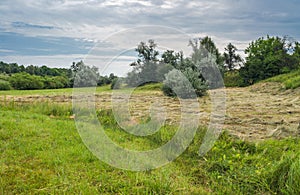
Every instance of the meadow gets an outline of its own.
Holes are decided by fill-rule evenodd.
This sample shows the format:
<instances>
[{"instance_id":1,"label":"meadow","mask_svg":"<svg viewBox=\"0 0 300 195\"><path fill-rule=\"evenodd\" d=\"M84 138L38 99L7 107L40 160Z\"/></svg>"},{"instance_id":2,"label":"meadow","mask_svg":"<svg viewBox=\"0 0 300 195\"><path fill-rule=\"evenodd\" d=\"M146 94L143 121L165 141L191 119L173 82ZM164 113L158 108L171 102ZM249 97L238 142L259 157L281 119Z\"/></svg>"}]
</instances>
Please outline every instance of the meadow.
<instances>
[{"instance_id":1,"label":"meadow","mask_svg":"<svg viewBox=\"0 0 300 195\"><path fill-rule=\"evenodd\" d=\"M251 131L251 122L253 128L288 127L284 124L263 124L264 114L257 110L247 111L248 115L263 114L260 121L247 121L246 114L232 115L237 109L241 110L247 105L241 102L239 107L229 109L224 127L224 131L212 149L205 156L199 156L198 151L206 131L205 122L200 126L192 143L185 152L174 161L157 169L140 172L136 172L118 169L105 164L94 156L83 143L75 126L71 102L52 102L50 97L67 96L72 95L72 89L60 89L58 90L9 91L0 92L6 99L0 103L0 160L0 193L5 194L128 194L300 194L300 158L299 153L300 139L293 135L262 137L252 135L261 132ZM106 133L112 140L125 148L143 150L155 148L165 143L175 134L177 127L175 123L166 124L156 133L150 136L142 137L137 137L124 132L116 122L109 106L98 107L97 116L104 128ZM276 87L270 92L264 92L263 87L270 89L270 84L262 83L249 88L241 89L237 88L227 89L229 105L236 104L241 94L249 95L251 91L262 94L260 98L267 98L269 94L274 93L278 100L284 97L292 100L296 98L295 91L286 92ZM159 85L151 85L136 89L137 99L148 96L161 96L158 91ZM293 113L273 113L275 120L280 120L276 117L281 116L290 123L298 116L297 107L299 102L295 100L293 105L288 108L294 107ZM97 88L96 92L101 96L110 93L109 86ZM21 101L33 95L40 97L45 97L44 101ZM244 120L232 123L237 116ZM238 130L238 126L246 132L242 135ZM19 102L11 96L21 98ZM287 93L291 96L283 96ZM271 111L273 105L269 105Z\"/></svg>"}]
</instances>

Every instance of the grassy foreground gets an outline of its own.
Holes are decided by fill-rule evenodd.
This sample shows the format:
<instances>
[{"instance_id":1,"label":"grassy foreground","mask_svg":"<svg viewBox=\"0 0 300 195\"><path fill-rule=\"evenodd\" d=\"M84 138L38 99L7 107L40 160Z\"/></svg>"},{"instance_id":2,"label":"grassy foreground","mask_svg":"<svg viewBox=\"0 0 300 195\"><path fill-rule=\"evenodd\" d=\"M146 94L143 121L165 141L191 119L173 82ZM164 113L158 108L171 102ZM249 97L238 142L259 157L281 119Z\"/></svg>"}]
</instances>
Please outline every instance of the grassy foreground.
<instances>
[{"instance_id":1,"label":"grassy foreground","mask_svg":"<svg viewBox=\"0 0 300 195\"><path fill-rule=\"evenodd\" d=\"M106 194L277 194L300 194L300 159L299 154L300 140L296 138L288 138L281 140L269 140L258 143L251 143L236 139L224 132L211 151L203 157L199 157L197 153L203 136L205 132L205 128L199 128L196 137L188 149L178 158L174 162L155 170L144 172L134 172L117 169L103 163L95 157L84 145L75 127L71 107L67 105L50 105L46 103L40 103L33 105L18 105L14 103L8 103L0 105L0 194L60 194L64 193L73 194L93 194L97 193ZM126 133L119 128L113 118L110 110L103 110L98 112L99 119L104 126L107 134L117 143L129 148L147 149L154 148L167 142L176 131L176 127L167 126L162 128L161 131L151 136L137 138Z\"/></svg>"}]
</instances>

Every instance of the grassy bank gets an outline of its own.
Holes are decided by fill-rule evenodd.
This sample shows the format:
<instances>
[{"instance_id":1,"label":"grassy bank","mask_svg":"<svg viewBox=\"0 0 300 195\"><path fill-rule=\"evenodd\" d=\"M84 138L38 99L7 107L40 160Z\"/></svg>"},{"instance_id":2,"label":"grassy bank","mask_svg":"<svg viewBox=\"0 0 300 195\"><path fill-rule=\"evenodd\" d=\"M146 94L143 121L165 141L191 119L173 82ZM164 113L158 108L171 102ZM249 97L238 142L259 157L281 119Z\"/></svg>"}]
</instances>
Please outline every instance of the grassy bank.
<instances>
[{"instance_id":1,"label":"grassy bank","mask_svg":"<svg viewBox=\"0 0 300 195\"><path fill-rule=\"evenodd\" d=\"M194 141L186 151L172 163L155 170L144 172L125 171L111 167L100 161L86 148L76 130L70 105L51 105L46 103L26 104L18 105L11 102L0 106L0 146L1 150L0 171L0 193L5 194L15 194L76 193L91 194L95 193L112 194L227 194L299 194L300 172L300 159L299 155L300 140L295 138L288 138L281 140L268 140L258 143L245 142L232 137L225 131L210 152L203 157L198 157L198 151L202 138L205 133L205 128L199 128ZM117 143L128 148L146 149L155 148L167 142L176 131L176 127L168 126L162 128L160 132L150 136L137 138L122 131L118 126L109 110L103 110L98 112L99 119L104 126L107 134Z\"/></svg>"},{"instance_id":2,"label":"grassy bank","mask_svg":"<svg viewBox=\"0 0 300 195\"><path fill-rule=\"evenodd\" d=\"M293 71L290 73L279 75L266 80L266 81L275 82L279 82L283 84L286 89L294 89L300 87L300 68L299 70Z\"/></svg>"}]
</instances>

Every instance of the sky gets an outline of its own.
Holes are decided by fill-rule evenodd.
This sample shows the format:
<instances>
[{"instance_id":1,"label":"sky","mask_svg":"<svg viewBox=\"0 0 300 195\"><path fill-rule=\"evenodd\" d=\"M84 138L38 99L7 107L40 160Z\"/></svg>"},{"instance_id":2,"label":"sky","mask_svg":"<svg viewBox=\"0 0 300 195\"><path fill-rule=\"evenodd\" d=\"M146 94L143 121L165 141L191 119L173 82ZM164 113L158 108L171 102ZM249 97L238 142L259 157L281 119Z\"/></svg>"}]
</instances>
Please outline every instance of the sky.
<instances>
[{"instance_id":1,"label":"sky","mask_svg":"<svg viewBox=\"0 0 300 195\"><path fill-rule=\"evenodd\" d=\"M214 0L185 1L181 0L126 0L43 0L0 0L0 61L28 65L32 64L37 66L46 65L50 67L63 67L68 68L73 63L82 60L87 64L97 66L102 74L113 72L119 75L125 75L130 69L129 64L135 60L137 56L134 49L139 42L154 39L158 46L160 51L170 49L178 51L183 50L186 56L190 55L188 44L189 39L211 36L222 53L225 46L230 42L237 46L241 55L250 42L268 34L274 36L289 36L295 40L300 40L300 0Z\"/></svg>"}]
</instances>

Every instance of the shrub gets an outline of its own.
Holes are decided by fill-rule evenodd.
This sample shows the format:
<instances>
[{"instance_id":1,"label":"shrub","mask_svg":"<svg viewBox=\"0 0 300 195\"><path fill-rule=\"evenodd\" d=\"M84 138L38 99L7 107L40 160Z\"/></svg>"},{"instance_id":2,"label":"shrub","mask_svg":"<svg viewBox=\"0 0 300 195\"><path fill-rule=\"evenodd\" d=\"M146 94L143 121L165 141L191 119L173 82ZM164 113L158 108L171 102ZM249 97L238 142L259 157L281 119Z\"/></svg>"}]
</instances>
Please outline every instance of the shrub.
<instances>
[{"instance_id":1,"label":"shrub","mask_svg":"<svg viewBox=\"0 0 300 195\"><path fill-rule=\"evenodd\" d=\"M225 87L241 87L245 86L243 80L243 79L240 75L238 71L228 71L230 72L226 72L224 76L224 81Z\"/></svg>"},{"instance_id":2,"label":"shrub","mask_svg":"<svg viewBox=\"0 0 300 195\"><path fill-rule=\"evenodd\" d=\"M2 80L0 80L0 90L10 90L12 88L9 82Z\"/></svg>"},{"instance_id":3,"label":"shrub","mask_svg":"<svg viewBox=\"0 0 300 195\"><path fill-rule=\"evenodd\" d=\"M9 81L10 76L6 74L0 74L0 80L7 81Z\"/></svg>"},{"instance_id":4,"label":"shrub","mask_svg":"<svg viewBox=\"0 0 300 195\"><path fill-rule=\"evenodd\" d=\"M39 76L31 75L27 73L16 73L11 76L9 80L10 84L14 87L13 88L21 90L32 89L43 89L44 87L44 81L43 77Z\"/></svg>"},{"instance_id":5,"label":"shrub","mask_svg":"<svg viewBox=\"0 0 300 195\"><path fill-rule=\"evenodd\" d=\"M65 88L70 86L70 82L69 82L68 78L61 76L57 76L53 77L45 77L44 80L44 85L46 89L54 89Z\"/></svg>"},{"instance_id":6,"label":"shrub","mask_svg":"<svg viewBox=\"0 0 300 195\"><path fill-rule=\"evenodd\" d=\"M122 83L120 79L116 78L114 80L113 78L111 85L111 89L120 89Z\"/></svg>"},{"instance_id":7,"label":"shrub","mask_svg":"<svg viewBox=\"0 0 300 195\"><path fill-rule=\"evenodd\" d=\"M180 71L175 69L166 74L166 79L163 83L163 85L162 89L165 95L174 97L177 96L181 98L194 98L197 96L203 96L207 90L207 86L205 82L200 77L200 73L192 70L191 68L187 68L185 71L181 72Z\"/></svg>"}]
</instances>

